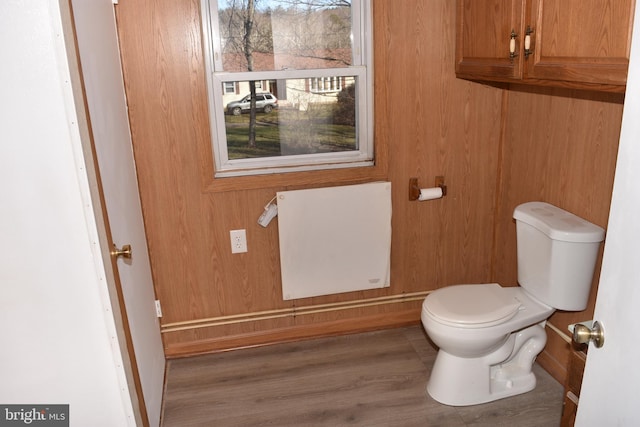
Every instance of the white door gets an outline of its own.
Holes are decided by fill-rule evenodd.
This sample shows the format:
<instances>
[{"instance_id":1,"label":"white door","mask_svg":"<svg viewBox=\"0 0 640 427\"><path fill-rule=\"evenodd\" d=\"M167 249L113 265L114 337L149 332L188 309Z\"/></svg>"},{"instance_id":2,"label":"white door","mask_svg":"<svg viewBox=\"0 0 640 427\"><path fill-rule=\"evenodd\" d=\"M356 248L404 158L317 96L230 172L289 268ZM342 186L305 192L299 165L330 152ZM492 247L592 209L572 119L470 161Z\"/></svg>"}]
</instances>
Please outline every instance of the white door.
<instances>
[{"instance_id":1,"label":"white door","mask_svg":"<svg viewBox=\"0 0 640 427\"><path fill-rule=\"evenodd\" d=\"M637 362L640 351L640 336L634 327L640 311L640 65L640 6L635 13L636 29L633 40L620 143L610 215L604 252L604 256L594 318L602 324L604 331L604 345L599 349L590 343L575 426L609 427L638 425L638 405L640 393L640 369Z\"/></svg>"},{"instance_id":2,"label":"white door","mask_svg":"<svg viewBox=\"0 0 640 427\"><path fill-rule=\"evenodd\" d=\"M130 243L133 255L130 260L120 258L117 262L119 276L146 410L151 426L159 426L165 364L159 321L156 315L154 293L143 222L133 155L121 67L114 9L112 0L71 0L77 36L78 47L94 141L112 240L119 247Z\"/></svg>"}]
</instances>

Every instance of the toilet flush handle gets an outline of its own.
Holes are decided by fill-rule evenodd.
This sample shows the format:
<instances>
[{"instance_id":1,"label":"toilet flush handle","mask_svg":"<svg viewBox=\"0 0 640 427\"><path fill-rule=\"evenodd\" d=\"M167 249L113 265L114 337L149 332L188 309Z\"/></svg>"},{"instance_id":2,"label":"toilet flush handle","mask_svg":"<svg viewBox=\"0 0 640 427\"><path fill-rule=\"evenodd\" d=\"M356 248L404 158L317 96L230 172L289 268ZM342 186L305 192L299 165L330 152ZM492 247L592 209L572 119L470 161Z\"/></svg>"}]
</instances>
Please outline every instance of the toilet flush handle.
<instances>
[{"instance_id":1,"label":"toilet flush handle","mask_svg":"<svg viewBox=\"0 0 640 427\"><path fill-rule=\"evenodd\" d=\"M572 338L575 343L582 344L586 344L592 341L596 348L602 347L604 343L604 331L601 325L598 321L594 321L592 329L582 324L576 324L574 327L573 336Z\"/></svg>"}]
</instances>

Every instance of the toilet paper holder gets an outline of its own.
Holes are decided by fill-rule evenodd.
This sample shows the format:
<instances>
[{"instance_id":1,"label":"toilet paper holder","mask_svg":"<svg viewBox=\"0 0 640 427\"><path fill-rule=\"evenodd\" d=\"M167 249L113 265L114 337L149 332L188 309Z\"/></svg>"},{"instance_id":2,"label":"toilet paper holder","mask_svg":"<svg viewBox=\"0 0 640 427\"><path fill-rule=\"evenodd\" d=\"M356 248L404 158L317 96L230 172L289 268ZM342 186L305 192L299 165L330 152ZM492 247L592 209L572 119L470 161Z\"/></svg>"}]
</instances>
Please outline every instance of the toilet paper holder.
<instances>
[{"instance_id":1,"label":"toilet paper holder","mask_svg":"<svg viewBox=\"0 0 640 427\"><path fill-rule=\"evenodd\" d=\"M418 178L412 177L409 181L409 201L415 201L419 199L421 187L418 184ZM447 188L444 182L444 176L435 176L435 187L440 187L442 190L442 197L446 196L447 192Z\"/></svg>"}]
</instances>

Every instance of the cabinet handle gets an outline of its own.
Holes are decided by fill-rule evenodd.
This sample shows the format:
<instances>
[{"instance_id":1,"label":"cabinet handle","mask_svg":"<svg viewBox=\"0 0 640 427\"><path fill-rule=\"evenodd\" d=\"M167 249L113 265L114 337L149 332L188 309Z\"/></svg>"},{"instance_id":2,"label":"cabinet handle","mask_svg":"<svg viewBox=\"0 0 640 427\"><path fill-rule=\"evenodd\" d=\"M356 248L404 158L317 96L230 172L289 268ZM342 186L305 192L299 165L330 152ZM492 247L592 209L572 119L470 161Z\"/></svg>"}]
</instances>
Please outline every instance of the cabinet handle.
<instances>
[{"instance_id":1,"label":"cabinet handle","mask_svg":"<svg viewBox=\"0 0 640 427\"><path fill-rule=\"evenodd\" d=\"M527 58L534 52L531 48L531 36L534 32L534 30L529 26L527 26L525 34L524 47L524 52L525 58Z\"/></svg>"},{"instance_id":2,"label":"cabinet handle","mask_svg":"<svg viewBox=\"0 0 640 427\"><path fill-rule=\"evenodd\" d=\"M518 56L516 52L516 39L518 36L515 32L513 28L510 35L509 53L509 57L513 62L513 59L517 56Z\"/></svg>"}]
</instances>

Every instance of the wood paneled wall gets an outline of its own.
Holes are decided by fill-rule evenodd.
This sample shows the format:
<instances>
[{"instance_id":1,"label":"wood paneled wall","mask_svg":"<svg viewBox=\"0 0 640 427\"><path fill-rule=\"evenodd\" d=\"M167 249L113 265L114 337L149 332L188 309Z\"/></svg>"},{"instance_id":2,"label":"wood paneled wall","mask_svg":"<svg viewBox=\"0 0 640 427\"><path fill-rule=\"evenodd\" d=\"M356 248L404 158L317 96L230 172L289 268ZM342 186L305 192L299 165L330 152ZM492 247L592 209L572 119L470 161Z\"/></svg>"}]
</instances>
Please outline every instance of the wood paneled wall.
<instances>
[{"instance_id":1,"label":"wood paneled wall","mask_svg":"<svg viewBox=\"0 0 640 427\"><path fill-rule=\"evenodd\" d=\"M514 85L506 94L508 101L504 112L505 130L502 143L499 188L495 221L496 237L493 280L505 285L517 284L515 225L512 216L514 208L525 201L538 200L554 204L606 229L612 191L622 116L623 95L575 91L564 89L534 88ZM558 337L556 333L548 330L549 339L544 355L546 368L558 378L566 371L569 344ZM556 312L550 319L551 325L568 335L568 324L592 319L600 268L598 264L594 278L589 306L582 312Z\"/></svg>"},{"instance_id":2,"label":"wood paneled wall","mask_svg":"<svg viewBox=\"0 0 640 427\"><path fill-rule=\"evenodd\" d=\"M454 75L455 6L451 1L374 0L376 145L385 149L378 152L378 164L386 163L385 174L367 177L392 181L393 217L391 288L284 302L281 293L278 248L277 220L265 229L255 223L266 202L279 190L300 186L298 176L286 177L282 185L256 189L255 181L243 180L235 191L211 191L211 151L198 0L178 0L170 2L142 0L119 3L117 13L133 140L157 296L163 305L162 325L277 310L278 314L296 307L350 301L431 290L452 283L489 280L499 150L501 90L456 79ZM414 301L198 328L163 333L168 355L184 354L221 348L419 321L420 301ZM421 203L408 201L408 178L418 176L420 184L431 186L436 175L444 175L450 194L442 200ZM249 253L237 255L230 254L229 229L247 229ZM343 184L337 171L332 179L317 180L303 188Z\"/></svg>"},{"instance_id":3,"label":"wood paneled wall","mask_svg":"<svg viewBox=\"0 0 640 427\"><path fill-rule=\"evenodd\" d=\"M491 260L487 250L491 245L499 150L501 95L500 89L455 79L454 70L455 22L455 3L448 1L426 1L405 0L396 2L376 1L376 56L383 59L376 69L376 84L386 89L375 105L385 105L384 115L376 114L377 121L383 121L390 148L389 177L395 187L393 203L392 281L398 292L429 290L455 283L487 281L491 270ZM449 194L441 200L422 202L408 202L408 182L411 177L417 177L421 186L432 187L436 175L444 175Z\"/></svg>"},{"instance_id":4,"label":"wood paneled wall","mask_svg":"<svg viewBox=\"0 0 640 427\"><path fill-rule=\"evenodd\" d=\"M389 326L419 321L421 300L295 315L296 308L426 292L449 284L495 281L515 286L515 226L510 216L515 205L526 200L545 200L572 211L600 225L606 226L621 116L621 98L550 89L500 88L454 78L455 2L448 0L374 0L376 145L378 165L374 172L349 176L341 173L281 176L261 183L255 179L213 182L208 112L200 27L199 0L123 1L116 7L133 140L156 293L163 306L163 337L167 354L173 356ZM256 218L277 190L327 186L385 178L393 183L393 224L391 288L290 301L281 300L277 220L266 229L257 225ZM421 185L431 186L436 175L444 175L449 194L439 201L415 202L408 201L408 178L417 177ZM247 229L249 253L231 255L229 229ZM570 321L588 319L593 303L585 313L555 315L552 322L560 328ZM262 315L262 320L233 323L236 316ZM563 348L551 349L551 359L562 360ZM228 319L227 324L211 326L211 319Z\"/></svg>"}]
</instances>

